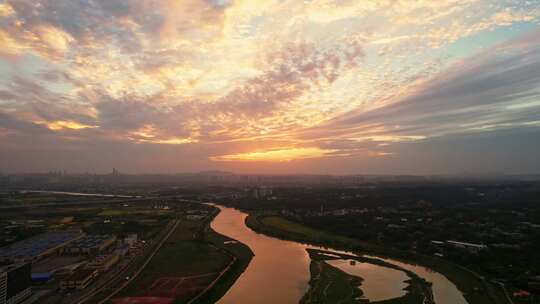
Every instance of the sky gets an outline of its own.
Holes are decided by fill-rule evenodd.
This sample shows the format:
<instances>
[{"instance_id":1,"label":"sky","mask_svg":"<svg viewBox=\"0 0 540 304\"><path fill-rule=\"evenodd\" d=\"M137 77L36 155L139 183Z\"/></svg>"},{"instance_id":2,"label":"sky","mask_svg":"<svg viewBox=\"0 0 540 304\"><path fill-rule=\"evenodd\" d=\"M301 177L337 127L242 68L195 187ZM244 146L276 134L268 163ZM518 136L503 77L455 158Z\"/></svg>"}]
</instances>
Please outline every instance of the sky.
<instances>
[{"instance_id":1,"label":"sky","mask_svg":"<svg viewBox=\"0 0 540 304\"><path fill-rule=\"evenodd\" d=\"M243 173L290 174L373 174L540 173L540 0L249 0L0 0L0 172L41 172L53 170L96 173L109 172L114 167L125 173L168 173L221 170Z\"/></svg>"}]
</instances>

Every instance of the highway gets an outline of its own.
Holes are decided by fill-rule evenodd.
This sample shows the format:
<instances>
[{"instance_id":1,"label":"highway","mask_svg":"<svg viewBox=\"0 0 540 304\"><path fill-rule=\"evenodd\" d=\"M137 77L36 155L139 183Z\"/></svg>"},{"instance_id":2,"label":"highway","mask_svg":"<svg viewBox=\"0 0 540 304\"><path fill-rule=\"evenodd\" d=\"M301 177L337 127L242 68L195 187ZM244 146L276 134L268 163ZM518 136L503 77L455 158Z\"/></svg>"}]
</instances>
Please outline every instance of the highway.
<instances>
[{"instance_id":1,"label":"highway","mask_svg":"<svg viewBox=\"0 0 540 304\"><path fill-rule=\"evenodd\" d=\"M118 274L110 279L104 284L99 288L93 291L82 299L77 302L78 304L82 304L87 302L93 298L97 294L116 285L115 283L122 282L120 286L112 290L114 291L97 303L101 304L105 303L117 294L124 288L128 285L141 273L151 260L157 253L161 247L170 236L174 232L178 225L180 221L176 220L171 226L165 235L154 248L150 254L146 259L142 265L131 275L130 275L128 281L123 279L129 275L129 271L123 271Z\"/></svg>"}]
</instances>

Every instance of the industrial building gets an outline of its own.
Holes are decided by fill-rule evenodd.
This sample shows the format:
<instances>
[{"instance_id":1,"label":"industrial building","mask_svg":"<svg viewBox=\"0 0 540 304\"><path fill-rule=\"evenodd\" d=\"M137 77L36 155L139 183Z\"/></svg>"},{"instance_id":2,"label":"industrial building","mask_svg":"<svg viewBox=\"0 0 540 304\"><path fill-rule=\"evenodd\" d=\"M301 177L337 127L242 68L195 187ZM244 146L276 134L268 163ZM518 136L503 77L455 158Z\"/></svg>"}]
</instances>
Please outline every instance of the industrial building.
<instances>
[{"instance_id":1,"label":"industrial building","mask_svg":"<svg viewBox=\"0 0 540 304\"><path fill-rule=\"evenodd\" d=\"M251 197L255 198L256 199L262 199L272 195L273 193L273 191L271 187L265 186L258 186L251 189Z\"/></svg>"},{"instance_id":2,"label":"industrial building","mask_svg":"<svg viewBox=\"0 0 540 304\"><path fill-rule=\"evenodd\" d=\"M0 304L16 304L20 303L26 299L31 295L31 263L23 263L21 264L13 264L0 268Z\"/></svg>"},{"instance_id":3,"label":"industrial building","mask_svg":"<svg viewBox=\"0 0 540 304\"><path fill-rule=\"evenodd\" d=\"M130 234L124 238L123 242L128 245L131 246L135 245L138 239L138 238L137 234Z\"/></svg>"},{"instance_id":4,"label":"industrial building","mask_svg":"<svg viewBox=\"0 0 540 304\"><path fill-rule=\"evenodd\" d=\"M35 261L43 257L54 254L61 250L66 245L83 236L80 232L66 231L60 231L56 232L47 232L15 243L4 247L0 248L0 262Z\"/></svg>"},{"instance_id":5,"label":"industrial building","mask_svg":"<svg viewBox=\"0 0 540 304\"><path fill-rule=\"evenodd\" d=\"M98 254L102 252L113 244L116 240L116 236L104 235L87 235L74 241L61 250L64 254L79 255L94 255Z\"/></svg>"},{"instance_id":6,"label":"industrial building","mask_svg":"<svg viewBox=\"0 0 540 304\"><path fill-rule=\"evenodd\" d=\"M76 289L81 290L86 288L92 281L92 280L98 276L98 269L91 269L85 268L76 270L73 274L66 278L60 281L60 288L65 290L66 289Z\"/></svg>"},{"instance_id":7,"label":"industrial building","mask_svg":"<svg viewBox=\"0 0 540 304\"><path fill-rule=\"evenodd\" d=\"M100 272L104 272L108 270L115 264L119 261L120 257L118 254L110 254L106 255L100 255L98 256L93 260L87 264L86 268L99 270Z\"/></svg>"}]
</instances>

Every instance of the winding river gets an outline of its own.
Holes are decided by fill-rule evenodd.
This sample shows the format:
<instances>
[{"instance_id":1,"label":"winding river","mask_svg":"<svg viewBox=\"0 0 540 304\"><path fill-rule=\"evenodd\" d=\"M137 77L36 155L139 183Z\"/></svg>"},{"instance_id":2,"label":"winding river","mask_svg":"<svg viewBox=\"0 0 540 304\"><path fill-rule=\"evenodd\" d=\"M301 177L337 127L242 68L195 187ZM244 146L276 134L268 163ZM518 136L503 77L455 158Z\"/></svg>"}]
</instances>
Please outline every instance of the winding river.
<instances>
[{"instance_id":1,"label":"winding river","mask_svg":"<svg viewBox=\"0 0 540 304\"><path fill-rule=\"evenodd\" d=\"M211 226L214 230L249 246L255 255L245 271L223 297L219 300L219 304L257 303L261 304L292 303L298 303L309 288L308 284L310 277L309 267L310 259L305 249L316 247L291 241L287 241L256 233L245 225L247 214L235 209L216 205L221 211L212 222ZM409 278L402 272L375 265L364 263L351 264L344 260L331 262L337 267L351 274L361 276L364 280L361 288L368 299L374 301L395 297L403 294L404 281ZM453 283L441 274L420 266L408 264L388 259L383 259L389 262L410 270L429 281L433 283L433 291L436 304L467 304L466 300Z\"/></svg>"}]
</instances>

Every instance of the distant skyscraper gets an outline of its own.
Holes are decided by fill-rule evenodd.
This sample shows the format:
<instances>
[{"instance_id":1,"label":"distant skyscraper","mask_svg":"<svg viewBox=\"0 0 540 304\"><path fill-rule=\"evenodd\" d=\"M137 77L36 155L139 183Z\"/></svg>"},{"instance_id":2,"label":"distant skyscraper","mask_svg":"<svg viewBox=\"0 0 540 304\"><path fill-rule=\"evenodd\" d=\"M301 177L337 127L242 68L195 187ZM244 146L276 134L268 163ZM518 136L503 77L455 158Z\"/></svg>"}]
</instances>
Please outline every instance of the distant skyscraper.
<instances>
[{"instance_id":1,"label":"distant skyscraper","mask_svg":"<svg viewBox=\"0 0 540 304\"><path fill-rule=\"evenodd\" d=\"M259 186L252 189L252 196L257 199L261 199L269 196L273 194L273 191L271 187L265 186Z\"/></svg>"}]
</instances>

